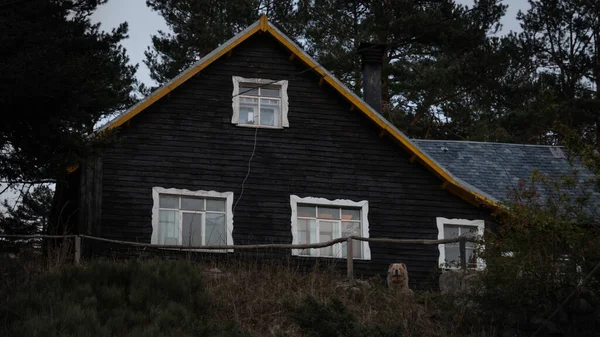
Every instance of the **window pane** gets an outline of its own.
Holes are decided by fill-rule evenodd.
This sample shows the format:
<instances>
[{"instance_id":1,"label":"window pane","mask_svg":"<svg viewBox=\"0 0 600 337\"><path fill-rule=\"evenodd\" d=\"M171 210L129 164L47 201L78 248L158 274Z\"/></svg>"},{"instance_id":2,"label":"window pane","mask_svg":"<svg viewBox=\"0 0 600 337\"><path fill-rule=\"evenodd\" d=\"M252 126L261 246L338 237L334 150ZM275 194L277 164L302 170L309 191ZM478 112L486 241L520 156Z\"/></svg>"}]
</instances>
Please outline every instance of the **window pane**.
<instances>
[{"instance_id":1,"label":"window pane","mask_svg":"<svg viewBox=\"0 0 600 337\"><path fill-rule=\"evenodd\" d=\"M225 212L225 200L219 199L207 199L206 202L206 207L207 211L212 211Z\"/></svg>"},{"instance_id":2,"label":"window pane","mask_svg":"<svg viewBox=\"0 0 600 337\"><path fill-rule=\"evenodd\" d=\"M179 228L178 224L176 220L177 211L171 211L159 210L159 234L158 232L159 239L159 244L175 245L179 244Z\"/></svg>"},{"instance_id":3,"label":"window pane","mask_svg":"<svg viewBox=\"0 0 600 337\"><path fill-rule=\"evenodd\" d=\"M476 267L477 265L477 257L474 250L472 249L466 249L466 260L469 267Z\"/></svg>"},{"instance_id":4,"label":"window pane","mask_svg":"<svg viewBox=\"0 0 600 337\"><path fill-rule=\"evenodd\" d=\"M276 107L278 107L280 101L276 99L267 99L261 98L261 106Z\"/></svg>"},{"instance_id":5,"label":"window pane","mask_svg":"<svg viewBox=\"0 0 600 337\"><path fill-rule=\"evenodd\" d=\"M476 237L477 235L477 227L471 226L462 226L461 229L461 236L470 237Z\"/></svg>"},{"instance_id":6,"label":"window pane","mask_svg":"<svg viewBox=\"0 0 600 337\"><path fill-rule=\"evenodd\" d=\"M360 210L358 209L342 209L342 219L345 220L360 220Z\"/></svg>"},{"instance_id":7,"label":"window pane","mask_svg":"<svg viewBox=\"0 0 600 337\"><path fill-rule=\"evenodd\" d=\"M260 115L260 125L271 126L278 126L279 124L279 111L278 107L269 107L261 106Z\"/></svg>"},{"instance_id":8,"label":"window pane","mask_svg":"<svg viewBox=\"0 0 600 337\"><path fill-rule=\"evenodd\" d=\"M258 96L258 85L256 85L245 83L241 83L239 87L239 95L251 95Z\"/></svg>"},{"instance_id":9,"label":"window pane","mask_svg":"<svg viewBox=\"0 0 600 337\"><path fill-rule=\"evenodd\" d=\"M256 107L244 105L241 105L240 108L239 123L242 124L254 124Z\"/></svg>"},{"instance_id":10,"label":"window pane","mask_svg":"<svg viewBox=\"0 0 600 337\"><path fill-rule=\"evenodd\" d=\"M225 214L215 213L206 213L206 245L226 245L227 241L227 231L225 223Z\"/></svg>"},{"instance_id":11,"label":"window pane","mask_svg":"<svg viewBox=\"0 0 600 337\"><path fill-rule=\"evenodd\" d=\"M266 87L262 87L261 90L261 96L272 97L280 97L280 90L275 88Z\"/></svg>"},{"instance_id":12,"label":"window pane","mask_svg":"<svg viewBox=\"0 0 600 337\"><path fill-rule=\"evenodd\" d=\"M258 98L248 97L240 97L240 104L243 105L254 106L258 106Z\"/></svg>"},{"instance_id":13,"label":"window pane","mask_svg":"<svg viewBox=\"0 0 600 337\"><path fill-rule=\"evenodd\" d=\"M317 243L316 236L316 220L304 219L298 219L298 243L300 244ZM312 256L316 255L316 249L304 249L300 251L300 255L312 255Z\"/></svg>"},{"instance_id":14,"label":"window pane","mask_svg":"<svg viewBox=\"0 0 600 337\"><path fill-rule=\"evenodd\" d=\"M343 221L342 224L342 237L346 237L351 235L356 236L361 236L361 231L360 222L351 222Z\"/></svg>"},{"instance_id":15,"label":"window pane","mask_svg":"<svg viewBox=\"0 0 600 337\"><path fill-rule=\"evenodd\" d=\"M179 207L179 198L178 196L164 195L161 194L159 197L159 207L161 208L165 208L178 209Z\"/></svg>"},{"instance_id":16,"label":"window pane","mask_svg":"<svg viewBox=\"0 0 600 337\"><path fill-rule=\"evenodd\" d=\"M459 226L447 225L445 225L444 228L444 239L450 239L459 237Z\"/></svg>"},{"instance_id":17,"label":"window pane","mask_svg":"<svg viewBox=\"0 0 600 337\"><path fill-rule=\"evenodd\" d=\"M458 266L460 265L459 252L459 248L446 245L445 248L445 262L452 266Z\"/></svg>"},{"instance_id":18,"label":"window pane","mask_svg":"<svg viewBox=\"0 0 600 337\"><path fill-rule=\"evenodd\" d=\"M319 242L324 242L332 240L334 237L334 227L337 227L338 222L323 221L319 221L320 229ZM328 247L320 248L320 256L326 256L333 257L333 246Z\"/></svg>"},{"instance_id":19,"label":"window pane","mask_svg":"<svg viewBox=\"0 0 600 337\"><path fill-rule=\"evenodd\" d=\"M186 210L200 211L204 209L204 199L198 198L182 197L181 200L181 209Z\"/></svg>"},{"instance_id":20,"label":"window pane","mask_svg":"<svg viewBox=\"0 0 600 337\"><path fill-rule=\"evenodd\" d=\"M297 211L298 217L316 217L316 207L314 206L298 206L298 213Z\"/></svg>"},{"instance_id":21,"label":"window pane","mask_svg":"<svg viewBox=\"0 0 600 337\"><path fill-rule=\"evenodd\" d=\"M360 222L352 222L342 221L342 237L347 237L352 235L355 236L361 236L361 231ZM362 243L360 241L354 240L352 249L354 258L362 258L362 251L361 247ZM346 257L347 247L347 243L342 243L342 257Z\"/></svg>"},{"instance_id":22,"label":"window pane","mask_svg":"<svg viewBox=\"0 0 600 337\"><path fill-rule=\"evenodd\" d=\"M202 246L202 213L182 213L182 245L187 246Z\"/></svg>"},{"instance_id":23,"label":"window pane","mask_svg":"<svg viewBox=\"0 0 600 337\"><path fill-rule=\"evenodd\" d=\"M325 219L340 219L340 209L338 208L318 207L318 218Z\"/></svg>"}]
</instances>

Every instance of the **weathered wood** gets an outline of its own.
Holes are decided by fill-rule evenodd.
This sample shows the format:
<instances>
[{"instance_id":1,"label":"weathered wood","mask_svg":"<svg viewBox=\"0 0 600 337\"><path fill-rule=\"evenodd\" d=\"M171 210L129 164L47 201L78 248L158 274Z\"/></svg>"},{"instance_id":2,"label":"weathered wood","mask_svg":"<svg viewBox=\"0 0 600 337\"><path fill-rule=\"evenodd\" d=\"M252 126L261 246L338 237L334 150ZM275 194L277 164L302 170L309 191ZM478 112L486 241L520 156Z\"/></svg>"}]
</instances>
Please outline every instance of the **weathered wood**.
<instances>
[{"instance_id":1,"label":"weathered wood","mask_svg":"<svg viewBox=\"0 0 600 337\"><path fill-rule=\"evenodd\" d=\"M411 244L435 245L440 244L461 242L461 240L472 242L479 242L480 240L465 238L444 239L438 240L430 240L408 239L402 239L380 238L367 238L361 237L351 236L352 239L362 241L373 242L388 243Z\"/></svg>"},{"instance_id":2,"label":"weathered wood","mask_svg":"<svg viewBox=\"0 0 600 337\"><path fill-rule=\"evenodd\" d=\"M353 254L353 241L354 241L350 236L347 241L347 275L348 279L352 281L354 278Z\"/></svg>"},{"instance_id":3,"label":"weathered wood","mask_svg":"<svg viewBox=\"0 0 600 337\"><path fill-rule=\"evenodd\" d=\"M71 238L73 238L77 236L75 235L20 235L4 234L0 234L0 237L7 238L29 238L50 239Z\"/></svg>"},{"instance_id":4,"label":"weathered wood","mask_svg":"<svg viewBox=\"0 0 600 337\"><path fill-rule=\"evenodd\" d=\"M117 240L97 237L85 235L81 235L82 238L118 244L156 248L183 250L216 250L239 249L297 249L320 248L331 246L339 243L346 242L347 238L339 238L325 242L310 244L260 244L238 245L218 245L192 246L170 245L150 244L146 243Z\"/></svg>"},{"instance_id":5,"label":"weathered wood","mask_svg":"<svg viewBox=\"0 0 600 337\"><path fill-rule=\"evenodd\" d=\"M74 244L75 242L74 249L74 258L75 264L80 264L81 256L81 238L80 236L76 236L74 239Z\"/></svg>"},{"instance_id":6,"label":"weathered wood","mask_svg":"<svg viewBox=\"0 0 600 337\"><path fill-rule=\"evenodd\" d=\"M235 210L233 236L234 242L243 244L292 243L290 194L329 199L369 200L369 232L371 237L424 240L437 238L436 217L487 220L480 210L440 187L442 181L417 162L410 164L410 156L389 137L379 137L380 129L328 85L318 86L319 77L310 70L298 75L292 75L307 69L302 63L289 61L290 53L267 34L250 38L238 46L230 58L221 58L172 92L170 97L159 100L132 120L131 127L118 129L120 141L103 155L102 227L94 236L119 240L150 243L152 231L152 187L158 187L197 190L232 191L237 202L255 143L255 129L232 125L232 76L289 81L289 129L259 129L256 138L256 150L252 160L250 174L244 184L244 193ZM367 276L384 272L390 261L403 260L411 271L411 280L418 282L430 280L430 274L438 262L438 250L435 245L401 244L372 241L370 245L371 261L354 260L354 273ZM125 246L98 245L105 255L135 254Z\"/></svg>"}]
</instances>

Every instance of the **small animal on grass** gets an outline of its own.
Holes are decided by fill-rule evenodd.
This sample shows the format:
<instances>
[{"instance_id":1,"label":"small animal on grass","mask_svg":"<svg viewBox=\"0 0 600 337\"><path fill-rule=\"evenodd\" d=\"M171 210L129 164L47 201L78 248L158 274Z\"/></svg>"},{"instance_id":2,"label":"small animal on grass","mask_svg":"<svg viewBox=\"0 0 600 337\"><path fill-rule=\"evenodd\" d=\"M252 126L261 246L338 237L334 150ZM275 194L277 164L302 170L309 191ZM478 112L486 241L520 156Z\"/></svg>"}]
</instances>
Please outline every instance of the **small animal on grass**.
<instances>
[{"instance_id":1,"label":"small animal on grass","mask_svg":"<svg viewBox=\"0 0 600 337\"><path fill-rule=\"evenodd\" d=\"M403 263L393 263L388 267L387 284L388 288L401 291L405 291L409 292L410 290L408 284L408 274L406 265Z\"/></svg>"}]
</instances>

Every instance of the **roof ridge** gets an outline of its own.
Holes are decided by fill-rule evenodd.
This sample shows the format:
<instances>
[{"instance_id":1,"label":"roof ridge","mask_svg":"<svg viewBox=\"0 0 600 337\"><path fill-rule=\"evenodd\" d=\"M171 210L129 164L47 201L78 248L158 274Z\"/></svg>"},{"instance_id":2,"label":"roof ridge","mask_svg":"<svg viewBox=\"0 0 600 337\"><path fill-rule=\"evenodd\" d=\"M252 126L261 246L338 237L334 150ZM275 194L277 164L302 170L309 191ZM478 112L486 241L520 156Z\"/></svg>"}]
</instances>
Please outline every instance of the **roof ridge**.
<instances>
[{"instance_id":1,"label":"roof ridge","mask_svg":"<svg viewBox=\"0 0 600 337\"><path fill-rule=\"evenodd\" d=\"M432 139L419 139L411 138L411 141L416 142L439 142L462 143L474 143L481 144L500 145L504 145L524 147L536 147L557 148L565 148L565 146L559 145L532 144L514 143L491 142L481 141L457 140Z\"/></svg>"}]
</instances>

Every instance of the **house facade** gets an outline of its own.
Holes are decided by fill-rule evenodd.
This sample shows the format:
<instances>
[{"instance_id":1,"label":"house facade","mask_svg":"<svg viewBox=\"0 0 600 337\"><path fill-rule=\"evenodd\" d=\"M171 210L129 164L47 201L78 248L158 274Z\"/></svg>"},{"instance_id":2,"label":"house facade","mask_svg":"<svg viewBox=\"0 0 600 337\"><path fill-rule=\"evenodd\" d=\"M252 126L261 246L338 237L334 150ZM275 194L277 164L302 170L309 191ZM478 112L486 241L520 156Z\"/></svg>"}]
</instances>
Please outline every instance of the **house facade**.
<instances>
[{"instance_id":1,"label":"house facade","mask_svg":"<svg viewBox=\"0 0 600 337\"><path fill-rule=\"evenodd\" d=\"M77 206L76 229L79 233L119 240L188 246L275 243L317 243L349 235L406 239L435 239L482 231L488 226L494 202L489 196L452 175L382 117L379 113L350 91L263 17L102 129L117 133L119 141L99 156L79 165L70 176L70 185L63 188L63 201ZM458 260L458 245L438 246L362 243L354 245L355 273L366 276L386 273L389 263L401 262L407 264L412 283L429 281L443 260ZM326 260L343 262L346 250L342 243L329 248L285 251L288 256L306 261ZM99 253L107 246L98 246L93 253ZM231 254L230 249L211 254Z\"/></svg>"}]
</instances>

